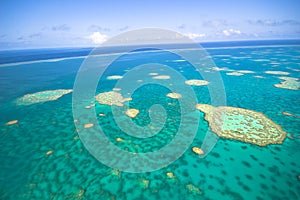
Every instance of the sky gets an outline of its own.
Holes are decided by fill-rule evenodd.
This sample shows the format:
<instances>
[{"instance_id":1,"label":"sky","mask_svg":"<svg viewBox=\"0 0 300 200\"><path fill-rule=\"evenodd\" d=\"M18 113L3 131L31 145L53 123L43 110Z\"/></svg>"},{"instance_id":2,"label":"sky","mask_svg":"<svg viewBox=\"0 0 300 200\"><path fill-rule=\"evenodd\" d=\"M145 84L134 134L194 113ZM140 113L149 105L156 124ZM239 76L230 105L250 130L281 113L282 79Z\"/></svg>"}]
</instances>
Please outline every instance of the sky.
<instances>
[{"instance_id":1,"label":"sky","mask_svg":"<svg viewBox=\"0 0 300 200\"><path fill-rule=\"evenodd\" d=\"M0 49L18 49L64 47L75 47L96 46L109 39L121 33L132 30L153 27L173 30L185 35L196 41L202 42L211 41L278 39L300 39L300 0L180 0L153 0L149 1L135 0L44 0L40 1L32 0L0 0Z\"/></svg>"}]
</instances>

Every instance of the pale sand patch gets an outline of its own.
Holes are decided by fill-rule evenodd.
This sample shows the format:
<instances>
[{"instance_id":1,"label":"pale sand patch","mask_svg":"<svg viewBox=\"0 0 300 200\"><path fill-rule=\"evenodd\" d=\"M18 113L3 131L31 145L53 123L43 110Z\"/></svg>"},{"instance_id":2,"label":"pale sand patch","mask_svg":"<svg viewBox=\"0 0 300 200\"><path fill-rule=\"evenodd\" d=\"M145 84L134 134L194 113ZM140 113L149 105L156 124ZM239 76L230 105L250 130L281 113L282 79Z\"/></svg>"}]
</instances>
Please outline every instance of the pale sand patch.
<instances>
[{"instance_id":1,"label":"pale sand patch","mask_svg":"<svg viewBox=\"0 0 300 200\"><path fill-rule=\"evenodd\" d=\"M122 77L124 76L117 75L113 75L111 76L107 76L107 80L116 80L124 78Z\"/></svg>"},{"instance_id":2,"label":"pale sand patch","mask_svg":"<svg viewBox=\"0 0 300 200\"><path fill-rule=\"evenodd\" d=\"M123 89L119 88L114 88L111 90L116 91L121 91Z\"/></svg>"},{"instance_id":3,"label":"pale sand patch","mask_svg":"<svg viewBox=\"0 0 300 200\"><path fill-rule=\"evenodd\" d=\"M289 72L279 71L265 71L266 74L279 75L289 75L290 73Z\"/></svg>"},{"instance_id":4,"label":"pale sand patch","mask_svg":"<svg viewBox=\"0 0 300 200\"><path fill-rule=\"evenodd\" d=\"M256 73L254 71L248 70L238 70L237 72L245 74L247 74Z\"/></svg>"},{"instance_id":5,"label":"pale sand patch","mask_svg":"<svg viewBox=\"0 0 300 200\"><path fill-rule=\"evenodd\" d=\"M204 154L203 150L201 148L197 147L193 147L192 150L195 154L200 155Z\"/></svg>"},{"instance_id":6,"label":"pale sand patch","mask_svg":"<svg viewBox=\"0 0 300 200\"><path fill-rule=\"evenodd\" d=\"M54 151L52 150L50 150L46 152L46 154L47 156L51 155Z\"/></svg>"},{"instance_id":7,"label":"pale sand patch","mask_svg":"<svg viewBox=\"0 0 300 200\"><path fill-rule=\"evenodd\" d=\"M227 71L229 69L226 67L221 68L217 67L212 67L212 70L217 71Z\"/></svg>"},{"instance_id":8,"label":"pale sand patch","mask_svg":"<svg viewBox=\"0 0 300 200\"><path fill-rule=\"evenodd\" d=\"M209 82L205 80L191 79L192 80L187 80L186 79L185 84L195 86L204 86L209 84L211 82Z\"/></svg>"},{"instance_id":9,"label":"pale sand patch","mask_svg":"<svg viewBox=\"0 0 300 200\"><path fill-rule=\"evenodd\" d=\"M138 114L140 111L138 109L130 108L132 109L127 109L126 111L126 115L131 118L135 118Z\"/></svg>"},{"instance_id":10,"label":"pale sand patch","mask_svg":"<svg viewBox=\"0 0 300 200\"><path fill-rule=\"evenodd\" d=\"M288 112L283 111L282 114L288 116L292 116L294 115Z\"/></svg>"},{"instance_id":11,"label":"pale sand patch","mask_svg":"<svg viewBox=\"0 0 300 200\"><path fill-rule=\"evenodd\" d=\"M266 77L261 76L257 75L259 76L252 76L255 78L260 78L261 79Z\"/></svg>"},{"instance_id":12,"label":"pale sand patch","mask_svg":"<svg viewBox=\"0 0 300 200\"><path fill-rule=\"evenodd\" d=\"M89 124L85 124L84 127L85 128L90 128L94 126L92 123L87 123Z\"/></svg>"},{"instance_id":13,"label":"pale sand patch","mask_svg":"<svg viewBox=\"0 0 300 200\"><path fill-rule=\"evenodd\" d=\"M11 125L19 123L18 122L18 120L12 120L8 122L7 121L6 125Z\"/></svg>"},{"instance_id":14,"label":"pale sand patch","mask_svg":"<svg viewBox=\"0 0 300 200\"><path fill-rule=\"evenodd\" d=\"M152 79L165 80L172 78L171 77L167 75L159 75L157 76L153 76Z\"/></svg>"},{"instance_id":15,"label":"pale sand patch","mask_svg":"<svg viewBox=\"0 0 300 200\"><path fill-rule=\"evenodd\" d=\"M300 72L300 69L296 69L290 68L291 70L296 72Z\"/></svg>"},{"instance_id":16,"label":"pale sand patch","mask_svg":"<svg viewBox=\"0 0 300 200\"><path fill-rule=\"evenodd\" d=\"M283 111L282 114L288 116L295 117L296 118L300 118L300 115L293 114L289 112L285 111Z\"/></svg>"},{"instance_id":17,"label":"pale sand patch","mask_svg":"<svg viewBox=\"0 0 300 200\"><path fill-rule=\"evenodd\" d=\"M300 79L298 78L291 77L283 76L282 77L278 77L279 79L287 81L297 81Z\"/></svg>"},{"instance_id":18,"label":"pale sand patch","mask_svg":"<svg viewBox=\"0 0 300 200\"><path fill-rule=\"evenodd\" d=\"M155 72L153 72L148 74L151 76L157 76L159 74Z\"/></svg>"},{"instance_id":19,"label":"pale sand patch","mask_svg":"<svg viewBox=\"0 0 300 200\"><path fill-rule=\"evenodd\" d=\"M171 93L168 93L166 96L173 99L178 99L182 97L182 95L178 93L173 93L175 92Z\"/></svg>"},{"instance_id":20,"label":"pale sand patch","mask_svg":"<svg viewBox=\"0 0 300 200\"><path fill-rule=\"evenodd\" d=\"M238 72L229 72L227 73L226 74L226 75L233 76L242 76L245 74Z\"/></svg>"},{"instance_id":21,"label":"pale sand patch","mask_svg":"<svg viewBox=\"0 0 300 200\"><path fill-rule=\"evenodd\" d=\"M168 178L176 178L173 172L167 172L166 174Z\"/></svg>"}]
</instances>

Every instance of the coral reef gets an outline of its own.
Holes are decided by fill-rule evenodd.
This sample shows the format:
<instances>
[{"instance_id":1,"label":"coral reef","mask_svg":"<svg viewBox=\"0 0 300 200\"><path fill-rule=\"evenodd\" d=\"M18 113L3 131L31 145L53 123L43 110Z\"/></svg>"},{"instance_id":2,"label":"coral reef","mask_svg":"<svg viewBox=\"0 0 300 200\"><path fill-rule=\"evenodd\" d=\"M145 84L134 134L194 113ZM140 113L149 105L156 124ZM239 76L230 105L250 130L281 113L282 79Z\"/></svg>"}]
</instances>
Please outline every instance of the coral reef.
<instances>
[{"instance_id":1,"label":"coral reef","mask_svg":"<svg viewBox=\"0 0 300 200\"><path fill-rule=\"evenodd\" d=\"M65 95L72 92L74 90L68 89L60 89L56 90L48 90L31 94L27 94L22 97L18 99L17 98L16 104L19 105L29 105L44 102L57 100L58 99L64 95Z\"/></svg>"},{"instance_id":2,"label":"coral reef","mask_svg":"<svg viewBox=\"0 0 300 200\"><path fill-rule=\"evenodd\" d=\"M265 146L269 144L281 144L286 137L286 132L278 125L261 113L250 110L240 108L232 107L228 107L222 106L216 107L206 104L197 104L195 108L205 113L205 120L208 121L210 128L219 136L224 138L238 140L243 142L250 143L261 146Z\"/></svg>"}]
</instances>

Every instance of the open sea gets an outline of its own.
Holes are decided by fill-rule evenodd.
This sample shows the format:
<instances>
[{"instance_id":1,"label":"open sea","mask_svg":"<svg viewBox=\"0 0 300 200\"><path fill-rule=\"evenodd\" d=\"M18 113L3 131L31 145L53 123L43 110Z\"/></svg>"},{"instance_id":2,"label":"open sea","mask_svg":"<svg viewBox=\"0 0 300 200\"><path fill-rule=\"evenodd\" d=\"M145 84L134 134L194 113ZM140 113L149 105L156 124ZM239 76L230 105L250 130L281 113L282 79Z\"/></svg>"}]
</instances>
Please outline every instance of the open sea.
<instances>
[{"instance_id":1,"label":"open sea","mask_svg":"<svg viewBox=\"0 0 300 200\"><path fill-rule=\"evenodd\" d=\"M288 137L280 144L261 146L223 138L219 138L215 145L205 157L201 158L192 151L193 146L201 147L206 133L211 130L201 111L194 111L200 121L195 137L192 142L179 158L161 169L142 173L130 173L111 168L100 162L86 149L78 133L84 124L92 123L89 116L78 119L73 118L72 92L56 100L26 105L17 104L18 99L25 95L49 90L66 89L73 89L78 70L92 49L90 48L58 49L14 50L0 52L0 200L33 199L131 199L167 199L190 200L194 199L229 200L267 200L287 200L300 199L300 90L273 86L284 81L278 77L287 77L300 78L300 41L289 41L254 41L211 43L202 44L215 64L215 68L206 68L205 73L219 73L226 93L226 105L260 112L277 124L286 132ZM153 104L159 104L165 108L167 119L158 135L146 138L136 138L125 133L114 120L112 106L100 104L94 100L83 101L82 106L95 111L95 116L107 138L120 149L136 153L154 152L171 142L179 128L181 115L178 100L167 97L168 88L153 84L146 84L136 90L133 94L125 93L122 89L118 91L117 82L122 79L106 78L110 76L123 76L135 67L144 63L159 63L175 70L187 79L202 79L193 66L176 55L163 51L150 51L146 49L127 54L121 57L108 67L104 72L96 89L95 96L101 92L115 91L132 100L124 103L127 107L136 108L141 112L130 121L142 127L150 124L149 109ZM211 104L208 86L204 85L199 87L191 86L196 95L198 103ZM167 70L150 67L149 72L167 76ZM154 78L150 76L136 77L134 81L146 83ZM165 82L171 86L182 84L171 76ZM194 49L180 49L181 52L193 54ZM109 50L103 57L109 58L113 50ZM279 71L284 74L265 73L267 71ZM15 124L7 125L7 121L18 120ZM239 72L238 76L232 72Z\"/></svg>"}]
</instances>

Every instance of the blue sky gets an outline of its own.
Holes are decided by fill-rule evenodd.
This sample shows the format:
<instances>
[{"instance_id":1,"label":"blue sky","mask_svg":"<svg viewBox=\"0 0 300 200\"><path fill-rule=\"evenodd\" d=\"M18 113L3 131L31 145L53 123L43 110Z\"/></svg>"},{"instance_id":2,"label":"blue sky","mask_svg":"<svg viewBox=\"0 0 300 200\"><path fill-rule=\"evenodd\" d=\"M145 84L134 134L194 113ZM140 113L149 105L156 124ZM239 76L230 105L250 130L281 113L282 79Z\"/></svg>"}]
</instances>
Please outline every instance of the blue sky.
<instances>
[{"instance_id":1,"label":"blue sky","mask_svg":"<svg viewBox=\"0 0 300 200\"><path fill-rule=\"evenodd\" d=\"M170 29L184 34L197 41L208 41L258 39L300 38L300 0L204 0L183 0L179 1L155 0L148 1L118 0L105 1L99 0L60 0L44 0L40 1L30 0L23 1L13 0L0 0L0 49L64 47L85 46L94 46L122 32L141 28L154 27Z\"/></svg>"}]
</instances>

